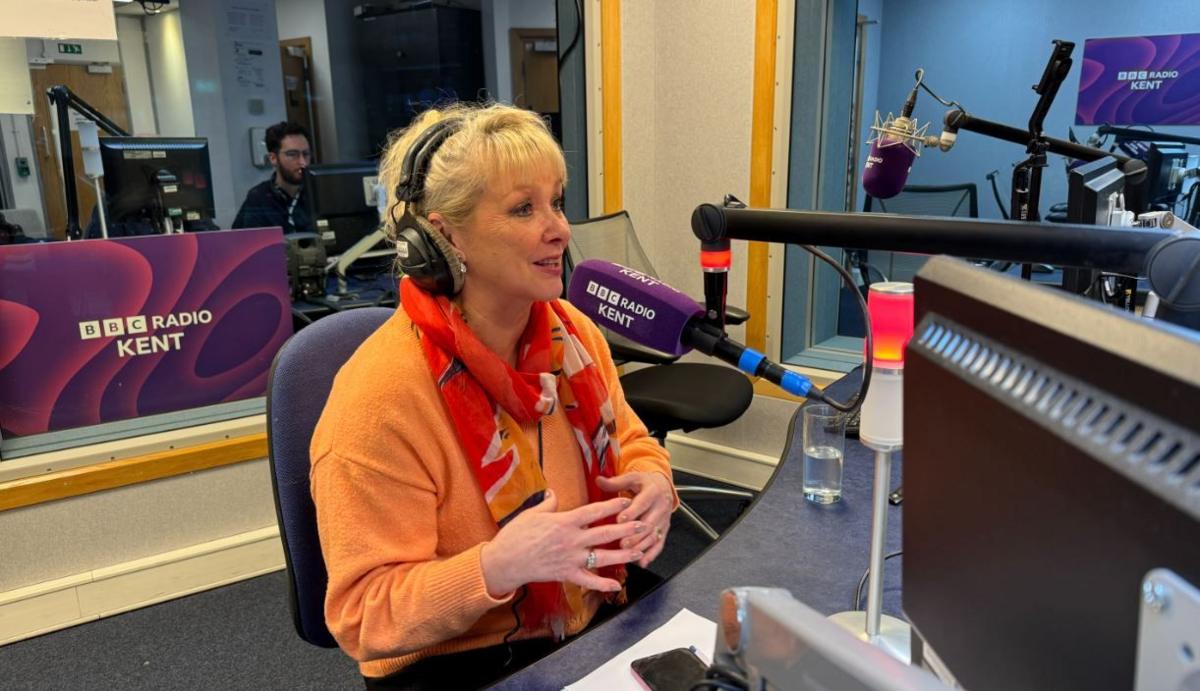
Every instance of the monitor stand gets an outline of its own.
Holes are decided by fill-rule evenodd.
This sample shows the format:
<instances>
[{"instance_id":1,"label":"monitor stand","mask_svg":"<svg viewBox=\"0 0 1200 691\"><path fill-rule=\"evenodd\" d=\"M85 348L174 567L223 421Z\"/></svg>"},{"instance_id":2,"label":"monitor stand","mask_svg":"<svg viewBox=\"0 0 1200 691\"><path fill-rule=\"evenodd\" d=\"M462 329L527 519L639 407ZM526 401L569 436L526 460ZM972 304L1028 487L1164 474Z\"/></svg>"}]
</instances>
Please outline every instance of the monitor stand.
<instances>
[{"instance_id":1,"label":"monitor stand","mask_svg":"<svg viewBox=\"0 0 1200 691\"><path fill-rule=\"evenodd\" d=\"M386 295L372 298L362 298L358 292L350 290L347 278L348 269L359 259L392 255L395 251L391 248L375 249L377 245L386 240L386 236L382 230L377 230L358 241L341 255L329 259L326 270L332 273L336 279L337 287L336 291L314 301L324 305L336 311L361 307L374 306L387 302Z\"/></svg>"}]
</instances>

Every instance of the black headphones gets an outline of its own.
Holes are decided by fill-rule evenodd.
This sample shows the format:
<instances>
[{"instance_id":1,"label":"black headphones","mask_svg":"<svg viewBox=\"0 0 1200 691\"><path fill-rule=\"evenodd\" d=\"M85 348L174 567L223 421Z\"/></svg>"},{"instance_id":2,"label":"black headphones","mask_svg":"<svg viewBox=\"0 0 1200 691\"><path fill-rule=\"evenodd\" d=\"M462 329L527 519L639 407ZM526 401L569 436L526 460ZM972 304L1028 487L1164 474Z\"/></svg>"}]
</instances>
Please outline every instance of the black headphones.
<instances>
[{"instance_id":1,"label":"black headphones","mask_svg":"<svg viewBox=\"0 0 1200 691\"><path fill-rule=\"evenodd\" d=\"M465 277L466 267L443 234L433 227L427 219L414 211L415 204L423 199L425 180L433 157L440 146L462 126L460 118L449 118L435 123L420 134L410 147L404 158L396 190L396 200L405 203L404 212L397 222L397 263L402 272L427 292L453 296L461 290Z\"/></svg>"}]
</instances>

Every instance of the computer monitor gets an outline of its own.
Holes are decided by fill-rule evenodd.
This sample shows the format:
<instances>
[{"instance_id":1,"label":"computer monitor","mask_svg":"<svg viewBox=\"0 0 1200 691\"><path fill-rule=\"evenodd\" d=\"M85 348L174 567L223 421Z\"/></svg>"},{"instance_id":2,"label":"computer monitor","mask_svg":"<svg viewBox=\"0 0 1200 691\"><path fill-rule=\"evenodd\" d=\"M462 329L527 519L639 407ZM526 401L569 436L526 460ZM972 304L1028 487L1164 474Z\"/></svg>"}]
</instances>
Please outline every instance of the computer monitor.
<instances>
[{"instance_id":1,"label":"computer monitor","mask_svg":"<svg viewBox=\"0 0 1200 691\"><path fill-rule=\"evenodd\" d=\"M169 218L177 228L210 227L215 214L207 140L203 138L163 137L104 137L99 140L103 168L108 223L113 226L150 226L157 232L164 232L164 219Z\"/></svg>"},{"instance_id":2,"label":"computer monitor","mask_svg":"<svg viewBox=\"0 0 1200 691\"><path fill-rule=\"evenodd\" d=\"M1151 569L1166 568L1200 586L1200 339L1198 333L1141 318L1067 294L941 257L931 259L915 278L917 328L907 351L904 380L903 608L918 636L965 689L1133 689L1142 580Z\"/></svg>"},{"instance_id":3,"label":"computer monitor","mask_svg":"<svg viewBox=\"0 0 1200 691\"><path fill-rule=\"evenodd\" d=\"M1179 197L1188 165L1188 151L1183 143L1168 141L1119 141L1119 148L1128 155L1143 160L1147 166L1147 174L1144 184L1130 187L1126 194L1128 207L1139 213L1154 210L1172 210Z\"/></svg>"},{"instance_id":4,"label":"computer monitor","mask_svg":"<svg viewBox=\"0 0 1200 691\"><path fill-rule=\"evenodd\" d=\"M1068 195L1067 222L1097 225L1110 225L1113 212L1123 198L1125 187L1123 174L1115 158L1103 158L1098 160L1077 165L1068 171ZM1100 273L1094 270L1065 267L1063 271L1062 287L1072 293L1083 294L1092 289Z\"/></svg>"},{"instance_id":5,"label":"computer monitor","mask_svg":"<svg viewBox=\"0 0 1200 691\"><path fill-rule=\"evenodd\" d=\"M1124 176L1116 159L1107 157L1075 167L1068 172L1068 222L1098 225L1109 225L1113 211L1122 199L1122 195L1125 190Z\"/></svg>"},{"instance_id":6,"label":"computer monitor","mask_svg":"<svg viewBox=\"0 0 1200 691\"><path fill-rule=\"evenodd\" d=\"M321 235L326 245L326 253L331 256L340 255L379 228L379 217L375 199L375 188L378 178L377 164L369 161L315 165L307 169L304 194L316 232Z\"/></svg>"}]
</instances>

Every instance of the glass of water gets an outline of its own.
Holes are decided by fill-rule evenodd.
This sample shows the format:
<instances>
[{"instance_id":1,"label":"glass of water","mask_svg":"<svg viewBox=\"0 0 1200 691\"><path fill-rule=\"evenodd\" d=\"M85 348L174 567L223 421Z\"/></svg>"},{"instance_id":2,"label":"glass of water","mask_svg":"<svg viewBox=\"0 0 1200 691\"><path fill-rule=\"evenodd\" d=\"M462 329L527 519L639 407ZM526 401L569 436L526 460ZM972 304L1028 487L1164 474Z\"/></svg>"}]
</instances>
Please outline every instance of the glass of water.
<instances>
[{"instance_id":1,"label":"glass of water","mask_svg":"<svg viewBox=\"0 0 1200 691\"><path fill-rule=\"evenodd\" d=\"M803 492L806 499L817 504L834 504L842 499L843 456L845 435L844 430L845 416L831 406L824 404L811 404L802 408L804 461L803 474Z\"/></svg>"}]
</instances>

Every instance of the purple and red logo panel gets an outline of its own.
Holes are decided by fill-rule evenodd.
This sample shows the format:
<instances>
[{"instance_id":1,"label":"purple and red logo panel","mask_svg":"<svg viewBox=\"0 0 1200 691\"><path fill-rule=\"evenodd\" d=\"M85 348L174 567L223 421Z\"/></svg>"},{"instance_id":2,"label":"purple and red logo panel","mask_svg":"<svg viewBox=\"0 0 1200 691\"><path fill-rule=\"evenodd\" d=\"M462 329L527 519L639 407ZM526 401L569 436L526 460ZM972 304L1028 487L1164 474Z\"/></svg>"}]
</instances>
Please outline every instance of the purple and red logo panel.
<instances>
[{"instance_id":1,"label":"purple and red logo panel","mask_svg":"<svg viewBox=\"0 0 1200 691\"><path fill-rule=\"evenodd\" d=\"M262 396L273 356L293 331L282 234L278 228L0 246L0 423L4 437L23 436Z\"/></svg>"},{"instance_id":2,"label":"purple and red logo panel","mask_svg":"<svg viewBox=\"0 0 1200 691\"><path fill-rule=\"evenodd\" d=\"M1076 115L1076 125L1200 125L1200 33L1154 36L1089 39L1085 42Z\"/></svg>"}]
</instances>

